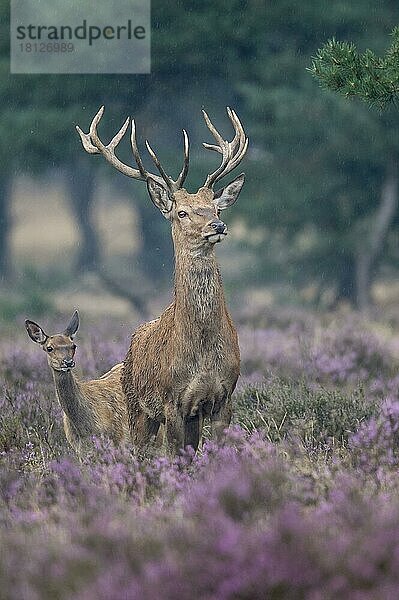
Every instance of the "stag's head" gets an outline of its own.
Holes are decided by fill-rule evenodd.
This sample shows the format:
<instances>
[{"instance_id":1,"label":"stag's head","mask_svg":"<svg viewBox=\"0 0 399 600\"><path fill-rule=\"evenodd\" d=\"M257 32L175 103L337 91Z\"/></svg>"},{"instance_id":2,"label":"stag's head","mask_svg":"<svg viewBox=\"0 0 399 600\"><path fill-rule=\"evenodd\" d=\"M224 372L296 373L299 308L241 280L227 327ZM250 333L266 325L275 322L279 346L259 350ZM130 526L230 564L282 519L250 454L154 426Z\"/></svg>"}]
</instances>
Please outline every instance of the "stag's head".
<instances>
[{"instance_id":1,"label":"stag's head","mask_svg":"<svg viewBox=\"0 0 399 600\"><path fill-rule=\"evenodd\" d=\"M145 169L137 147L135 121L131 120L131 146L137 169L123 163L115 154L115 149L124 135L129 125L129 117L114 138L106 146L99 137L97 127L105 108L101 107L92 122L87 134L77 127L84 149L91 154L100 154L119 171L132 178L146 181L150 198L154 204L171 223L174 239L196 251L210 249L214 244L223 240L227 234L227 227L221 218L221 211L231 206L237 199L244 182L244 174L240 175L223 188L214 191L215 184L238 166L245 154L248 146L248 139L235 112L227 107L227 112L235 132L234 138L230 141L224 140L212 123L204 110L203 113L206 124L215 139L215 144L204 144L205 148L221 154L220 166L212 173L208 175L204 184L194 195L189 193L182 187L188 173L189 161L189 142L187 133L183 129L184 153L184 162L181 172L175 181L167 175L155 153L146 140L146 147L160 175L150 173Z\"/></svg>"},{"instance_id":2,"label":"stag's head","mask_svg":"<svg viewBox=\"0 0 399 600\"><path fill-rule=\"evenodd\" d=\"M79 316L77 311L75 311L66 329L61 333L50 336L36 323L30 320L25 320L25 327L30 338L41 347L46 353L49 366L56 371L68 372L75 367L74 357L76 348L73 339L79 327Z\"/></svg>"}]
</instances>

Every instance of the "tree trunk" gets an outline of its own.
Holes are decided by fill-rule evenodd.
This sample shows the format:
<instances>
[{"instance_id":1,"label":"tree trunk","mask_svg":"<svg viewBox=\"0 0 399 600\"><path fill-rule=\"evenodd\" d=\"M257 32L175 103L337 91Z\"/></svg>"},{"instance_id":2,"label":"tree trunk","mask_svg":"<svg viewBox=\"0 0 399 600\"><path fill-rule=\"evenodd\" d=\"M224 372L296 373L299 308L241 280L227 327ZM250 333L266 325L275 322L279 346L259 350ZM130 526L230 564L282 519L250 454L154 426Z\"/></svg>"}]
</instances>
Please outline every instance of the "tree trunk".
<instances>
[{"instance_id":1,"label":"tree trunk","mask_svg":"<svg viewBox=\"0 0 399 600\"><path fill-rule=\"evenodd\" d=\"M360 248L357 259L356 288L356 294L357 306L361 311L366 311L370 304L370 294L372 281L377 263L383 249L385 240L398 206L398 179L397 164L391 163L387 168L386 176L381 189L381 200L375 215L370 221L370 231L364 247Z\"/></svg>"},{"instance_id":2,"label":"tree trunk","mask_svg":"<svg viewBox=\"0 0 399 600\"><path fill-rule=\"evenodd\" d=\"M82 162L78 161L72 164L67 174L67 185L69 193L70 205L74 214L81 238L79 244L75 265L76 272L85 271L96 270L100 262L100 247L97 232L93 220L94 180L94 170L86 165L82 166Z\"/></svg>"},{"instance_id":3,"label":"tree trunk","mask_svg":"<svg viewBox=\"0 0 399 600\"><path fill-rule=\"evenodd\" d=\"M11 227L11 206L12 184L12 179L10 175L3 175L0 179L0 278L4 280L10 276L11 270L10 239L9 235Z\"/></svg>"}]
</instances>

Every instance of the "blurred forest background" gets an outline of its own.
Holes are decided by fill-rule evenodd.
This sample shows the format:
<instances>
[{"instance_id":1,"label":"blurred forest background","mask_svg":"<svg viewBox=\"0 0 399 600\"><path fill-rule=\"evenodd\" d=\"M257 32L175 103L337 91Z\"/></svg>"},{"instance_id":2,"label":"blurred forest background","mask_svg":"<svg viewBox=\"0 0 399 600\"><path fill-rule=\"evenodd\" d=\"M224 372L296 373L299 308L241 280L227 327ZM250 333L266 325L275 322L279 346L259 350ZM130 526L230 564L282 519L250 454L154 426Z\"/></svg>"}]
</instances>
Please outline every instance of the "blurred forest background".
<instances>
[{"instance_id":1,"label":"blurred forest background","mask_svg":"<svg viewBox=\"0 0 399 600\"><path fill-rule=\"evenodd\" d=\"M152 75L9 75L9 5L1 0L0 59L0 315L5 322L24 312L32 317L54 311L70 312L73 307L123 316L133 309L152 314L170 292L173 269L173 255L168 225L149 202L144 184L132 181L113 170L101 157L89 157L83 150L74 127L78 123L85 132L101 104L107 108L101 126L102 139L111 138L129 114L135 117L140 148L147 137L172 176L179 171L182 159L181 128L188 129L192 151L187 187L194 192L215 165L216 157L202 148L202 141L211 141L200 112L205 108L219 129L229 137L231 133L225 105L235 108L250 138L250 149L242 167L248 178L239 201L226 217L231 234L218 250L229 298L239 304L249 297L271 304L292 303L327 309L343 304L364 310L371 304L395 302L398 295L398 200L399 112L395 106L383 112L322 89L308 70L318 49L330 38L354 42L360 51L370 48L382 56L390 44L390 34L399 21L399 5L393 0L320 3L312 0L267 2L259 0L201 1L152 2ZM126 140L118 151L125 162L133 160Z\"/></svg>"}]
</instances>

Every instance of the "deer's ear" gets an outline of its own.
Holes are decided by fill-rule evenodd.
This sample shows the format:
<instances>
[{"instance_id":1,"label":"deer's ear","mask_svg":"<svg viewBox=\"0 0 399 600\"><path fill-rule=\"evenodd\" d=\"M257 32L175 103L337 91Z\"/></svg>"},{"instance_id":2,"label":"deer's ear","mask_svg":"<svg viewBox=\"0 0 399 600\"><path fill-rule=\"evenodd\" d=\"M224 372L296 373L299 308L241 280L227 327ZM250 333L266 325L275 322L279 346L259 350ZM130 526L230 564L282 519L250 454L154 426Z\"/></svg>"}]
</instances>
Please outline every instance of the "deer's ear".
<instances>
[{"instance_id":1,"label":"deer's ear","mask_svg":"<svg viewBox=\"0 0 399 600\"><path fill-rule=\"evenodd\" d=\"M29 320L25 320L25 326L28 334L31 339L36 343L40 344L44 344L48 338L47 334L45 333L39 325L34 322Z\"/></svg>"},{"instance_id":2,"label":"deer's ear","mask_svg":"<svg viewBox=\"0 0 399 600\"><path fill-rule=\"evenodd\" d=\"M79 327L79 315L77 310L75 310L69 323L67 327L64 332L64 334L72 338L73 338L77 331Z\"/></svg>"},{"instance_id":3,"label":"deer's ear","mask_svg":"<svg viewBox=\"0 0 399 600\"><path fill-rule=\"evenodd\" d=\"M245 175L241 174L229 184L214 193L214 203L218 210L223 210L229 207L234 204L238 197L242 188L245 179Z\"/></svg>"},{"instance_id":4,"label":"deer's ear","mask_svg":"<svg viewBox=\"0 0 399 600\"><path fill-rule=\"evenodd\" d=\"M173 205L173 202L168 191L160 184L150 177L147 177L147 187L151 200L156 207L161 211L165 218L169 219Z\"/></svg>"}]
</instances>

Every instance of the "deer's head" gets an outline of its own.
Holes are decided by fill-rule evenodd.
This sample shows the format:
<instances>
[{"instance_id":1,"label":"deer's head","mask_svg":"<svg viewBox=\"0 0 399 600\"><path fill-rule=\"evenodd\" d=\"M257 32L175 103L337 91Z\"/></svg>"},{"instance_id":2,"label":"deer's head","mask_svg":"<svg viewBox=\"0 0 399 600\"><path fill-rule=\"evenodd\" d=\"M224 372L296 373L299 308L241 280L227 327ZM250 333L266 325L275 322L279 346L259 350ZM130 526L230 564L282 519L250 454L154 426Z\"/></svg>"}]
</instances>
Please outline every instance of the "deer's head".
<instances>
[{"instance_id":1,"label":"deer's head","mask_svg":"<svg viewBox=\"0 0 399 600\"><path fill-rule=\"evenodd\" d=\"M166 219L171 221L174 238L182 245L196 251L206 250L224 239L227 233L227 227L221 219L221 211L231 206L237 199L244 182L244 174L239 175L231 183L216 191L213 189L216 182L223 178L239 164L244 156L248 147L248 139L235 112L227 107L227 113L235 131L234 139L230 142L223 139L210 120L205 111L203 113L206 124L217 144L204 144L205 148L221 153L221 163L215 171L207 176L205 183L194 195L189 193L182 187L188 173L189 161L189 142L187 133L183 129L184 153L184 164L176 181L167 175L155 153L146 140L146 147L160 175L148 173L144 166L137 147L135 121L131 120L131 146L137 169L123 163L115 154L115 149L124 135L129 125L130 119L128 118L113 139L106 146L99 137L97 127L105 108L101 107L92 122L87 134L77 127L84 149L91 154L102 154L108 162L125 175L135 179L146 181L150 198Z\"/></svg>"},{"instance_id":2,"label":"deer's head","mask_svg":"<svg viewBox=\"0 0 399 600\"><path fill-rule=\"evenodd\" d=\"M36 343L41 346L46 353L49 366L54 370L66 372L75 367L74 357L76 348L73 339L79 327L79 316L77 311L75 311L66 329L61 333L50 336L46 334L44 330L36 323L30 320L25 320L25 327L30 338Z\"/></svg>"}]
</instances>

